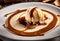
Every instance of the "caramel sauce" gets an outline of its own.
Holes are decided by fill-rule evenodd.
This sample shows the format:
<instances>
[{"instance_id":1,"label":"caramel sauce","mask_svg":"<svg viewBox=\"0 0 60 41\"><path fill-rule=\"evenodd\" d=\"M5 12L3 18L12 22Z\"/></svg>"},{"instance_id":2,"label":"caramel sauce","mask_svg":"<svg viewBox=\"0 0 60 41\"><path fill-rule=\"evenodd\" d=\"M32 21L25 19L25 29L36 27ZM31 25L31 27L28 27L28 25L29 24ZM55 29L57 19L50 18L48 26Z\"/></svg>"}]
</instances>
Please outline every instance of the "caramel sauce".
<instances>
[{"instance_id":1,"label":"caramel sauce","mask_svg":"<svg viewBox=\"0 0 60 41\"><path fill-rule=\"evenodd\" d=\"M8 25L7 29L9 29L12 33L22 36L43 36L45 34L41 34L47 32L48 31L53 28L54 28L55 24L56 26L57 21L57 17L52 13L48 11L44 10L41 10L47 12L54 16L53 18L53 22L52 20L51 23L46 27L40 30L33 32L27 32L19 31L13 28L10 24L10 19L15 15L21 12L25 11L27 10L22 10L18 11L15 11L15 13L9 17L7 23L5 24L8 24L7 27ZM21 24L25 25L25 27L27 23L24 21L24 17L20 20L19 20ZM27 29L32 29L32 27L28 26ZM39 23L38 21L37 23ZM35 28L34 26L33 28ZM22 21L21 22L21 20L22 20ZM32 23L31 22L31 24L32 24ZM45 23L44 22L44 24L45 24Z\"/></svg>"},{"instance_id":2,"label":"caramel sauce","mask_svg":"<svg viewBox=\"0 0 60 41\"><path fill-rule=\"evenodd\" d=\"M19 23L24 25L25 27L27 24L25 18L26 17L23 17L18 19Z\"/></svg>"},{"instance_id":3,"label":"caramel sauce","mask_svg":"<svg viewBox=\"0 0 60 41\"><path fill-rule=\"evenodd\" d=\"M49 18L45 15L47 14L44 14L45 20Z\"/></svg>"},{"instance_id":4,"label":"caramel sauce","mask_svg":"<svg viewBox=\"0 0 60 41\"><path fill-rule=\"evenodd\" d=\"M34 10L38 7L33 8L30 12L30 17L33 17L33 14Z\"/></svg>"},{"instance_id":5,"label":"caramel sauce","mask_svg":"<svg viewBox=\"0 0 60 41\"><path fill-rule=\"evenodd\" d=\"M26 27L28 28L26 29L34 29L35 27L35 25L31 25Z\"/></svg>"},{"instance_id":6,"label":"caramel sauce","mask_svg":"<svg viewBox=\"0 0 60 41\"><path fill-rule=\"evenodd\" d=\"M60 15L56 15L59 17L60 17Z\"/></svg>"},{"instance_id":7,"label":"caramel sauce","mask_svg":"<svg viewBox=\"0 0 60 41\"><path fill-rule=\"evenodd\" d=\"M7 17L9 15L18 11L21 11L19 10L9 13L8 13L3 16ZM23 11L27 10L28 9L24 9Z\"/></svg>"},{"instance_id":8,"label":"caramel sauce","mask_svg":"<svg viewBox=\"0 0 60 41\"><path fill-rule=\"evenodd\" d=\"M5 28L6 28L5 24L1 25Z\"/></svg>"},{"instance_id":9,"label":"caramel sauce","mask_svg":"<svg viewBox=\"0 0 60 41\"><path fill-rule=\"evenodd\" d=\"M6 14L4 16L6 17L10 14Z\"/></svg>"},{"instance_id":10,"label":"caramel sauce","mask_svg":"<svg viewBox=\"0 0 60 41\"><path fill-rule=\"evenodd\" d=\"M40 23L40 25L46 25L48 23L43 22L45 23Z\"/></svg>"}]
</instances>

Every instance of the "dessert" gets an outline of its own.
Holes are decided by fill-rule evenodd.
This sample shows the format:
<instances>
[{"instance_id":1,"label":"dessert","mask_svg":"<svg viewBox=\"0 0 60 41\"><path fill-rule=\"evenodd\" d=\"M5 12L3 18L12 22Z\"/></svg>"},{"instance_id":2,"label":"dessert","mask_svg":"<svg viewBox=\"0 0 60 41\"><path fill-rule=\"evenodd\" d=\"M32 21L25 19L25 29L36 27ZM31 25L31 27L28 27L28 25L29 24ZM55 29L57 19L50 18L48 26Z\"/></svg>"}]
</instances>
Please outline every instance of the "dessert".
<instances>
[{"instance_id":1,"label":"dessert","mask_svg":"<svg viewBox=\"0 0 60 41\"><path fill-rule=\"evenodd\" d=\"M59 24L59 19L57 15L50 12L46 10L41 9L37 7L32 7L27 9L21 10L17 10L14 12L10 13L7 17L8 17L5 24L5 28L11 31L12 33L23 36L43 36L45 32L49 31L50 30ZM6 15L5 14L5 16L6 16Z\"/></svg>"}]
</instances>

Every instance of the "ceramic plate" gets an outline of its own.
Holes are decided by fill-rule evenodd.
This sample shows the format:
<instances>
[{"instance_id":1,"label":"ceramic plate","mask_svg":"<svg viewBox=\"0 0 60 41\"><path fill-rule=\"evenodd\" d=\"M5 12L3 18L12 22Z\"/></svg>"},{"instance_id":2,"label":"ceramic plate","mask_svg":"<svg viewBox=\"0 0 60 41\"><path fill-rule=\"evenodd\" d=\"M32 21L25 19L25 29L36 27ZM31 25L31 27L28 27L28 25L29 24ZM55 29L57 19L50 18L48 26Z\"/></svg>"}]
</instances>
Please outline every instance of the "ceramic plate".
<instances>
[{"instance_id":1,"label":"ceramic plate","mask_svg":"<svg viewBox=\"0 0 60 41\"><path fill-rule=\"evenodd\" d=\"M6 14L10 12L17 11L15 10L22 9L26 9L30 7L38 7L42 9L47 10L51 12L56 14L60 14L60 8L57 7L53 5L45 3L37 2L27 2L25 3L20 3L11 5L0 10L0 35L11 39L20 40L39 40L50 39L56 37L60 35L60 27L58 26L59 27L55 27L47 32L46 32L44 36L36 36L32 37L20 36L13 34L4 28L2 25L5 23L6 19L4 16Z\"/></svg>"}]
</instances>

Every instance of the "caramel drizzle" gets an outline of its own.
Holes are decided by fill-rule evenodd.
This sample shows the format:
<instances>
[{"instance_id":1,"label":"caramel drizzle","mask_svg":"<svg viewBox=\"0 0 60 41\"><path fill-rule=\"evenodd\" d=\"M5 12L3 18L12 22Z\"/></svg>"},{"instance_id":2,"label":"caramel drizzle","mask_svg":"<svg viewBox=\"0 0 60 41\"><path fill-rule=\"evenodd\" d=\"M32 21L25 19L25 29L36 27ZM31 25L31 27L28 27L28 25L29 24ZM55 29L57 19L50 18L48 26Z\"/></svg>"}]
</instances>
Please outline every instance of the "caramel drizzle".
<instances>
[{"instance_id":1,"label":"caramel drizzle","mask_svg":"<svg viewBox=\"0 0 60 41\"><path fill-rule=\"evenodd\" d=\"M7 25L8 23L8 29L14 33L15 34L23 36L38 36L45 35L40 33L43 33L53 28L56 24L57 19L55 15L52 13L45 10L42 11L45 11L49 13L54 16L54 18L52 22L53 24L50 23L49 26L46 27L38 31L30 33L26 33L26 32L19 31L13 28L10 24L10 19L15 15L20 12L20 11L19 11L15 13L9 17L7 23L8 21ZM23 11L24 10L21 11L22 13ZM26 11L26 10L25 9L25 11ZM53 25L53 26L52 27L52 25Z\"/></svg>"},{"instance_id":2,"label":"caramel drizzle","mask_svg":"<svg viewBox=\"0 0 60 41\"><path fill-rule=\"evenodd\" d=\"M56 15L59 17L60 17L60 15Z\"/></svg>"},{"instance_id":3,"label":"caramel drizzle","mask_svg":"<svg viewBox=\"0 0 60 41\"><path fill-rule=\"evenodd\" d=\"M34 10L38 7L34 7L30 12L30 17L33 17L33 14Z\"/></svg>"},{"instance_id":4,"label":"caramel drizzle","mask_svg":"<svg viewBox=\"0 0 60 41\"><path fill-rule=\"evenodd\" d=\"M3 16L7 17L10 13L6 14Z\"/></svg>"}]
</instances>

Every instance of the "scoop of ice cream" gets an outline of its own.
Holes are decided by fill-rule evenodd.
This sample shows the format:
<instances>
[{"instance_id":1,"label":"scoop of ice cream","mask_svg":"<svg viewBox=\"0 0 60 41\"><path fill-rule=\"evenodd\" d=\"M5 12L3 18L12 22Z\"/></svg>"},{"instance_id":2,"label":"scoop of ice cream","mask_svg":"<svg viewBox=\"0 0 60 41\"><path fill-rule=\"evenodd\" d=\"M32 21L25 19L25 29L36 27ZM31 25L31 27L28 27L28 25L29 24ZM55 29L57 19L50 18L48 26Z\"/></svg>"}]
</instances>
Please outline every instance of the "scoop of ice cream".
<instances>
[{"instance_id":1,"label":"scoop of ice cream","mask_svg":"<svg viewBox=\"0 0 60 41\"><path fill-rule=\"evenodd\" d=\"M46 15L42 13L44 12L40 9L36 7L33 8L31 8L27 9L25 16L26 21L30 23L33 22L31 23L35 24L39 22L39 24L41 20L42 22L43 24L44 22L43 21L46 19Z\"/></svg>"}]
</instances>

